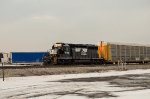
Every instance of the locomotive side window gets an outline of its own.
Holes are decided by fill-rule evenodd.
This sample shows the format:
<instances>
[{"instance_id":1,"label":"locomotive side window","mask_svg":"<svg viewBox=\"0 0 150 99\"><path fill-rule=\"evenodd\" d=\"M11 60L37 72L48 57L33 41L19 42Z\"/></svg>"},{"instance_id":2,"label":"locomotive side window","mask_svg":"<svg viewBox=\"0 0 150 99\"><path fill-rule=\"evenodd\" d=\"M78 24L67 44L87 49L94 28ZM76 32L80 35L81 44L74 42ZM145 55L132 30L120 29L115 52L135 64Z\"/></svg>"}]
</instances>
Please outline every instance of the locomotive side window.
<instances>
[{"instance_id":1,"label":"locomotive side window","mask_svg":"<svg viewBox=\"0 0 150 99\"><path fill-rule=\"evenodd\" d=\"M64 53L66 54L70 54L70 47L68 46L64 46Z\"/></svg>"},{"instance_id":2,"label":"locomotive side window","mask_svg":"<svg viewBox=\"0 0 150 99\"><path fill-rule=\"evenodd\" d=\"M81 48L75 48L75 52L80 52L81 50Z\"/></svg>"},{"instance_id":3,"label":"locomotive side window","mask_svg":"<svg viewBox=\"0 0 150 99\"><path fill-rule=\"evenodd\" d=\"M62 49L58 49L58 54L64 54L64 50Z\"/></svg>"}]
</instances>

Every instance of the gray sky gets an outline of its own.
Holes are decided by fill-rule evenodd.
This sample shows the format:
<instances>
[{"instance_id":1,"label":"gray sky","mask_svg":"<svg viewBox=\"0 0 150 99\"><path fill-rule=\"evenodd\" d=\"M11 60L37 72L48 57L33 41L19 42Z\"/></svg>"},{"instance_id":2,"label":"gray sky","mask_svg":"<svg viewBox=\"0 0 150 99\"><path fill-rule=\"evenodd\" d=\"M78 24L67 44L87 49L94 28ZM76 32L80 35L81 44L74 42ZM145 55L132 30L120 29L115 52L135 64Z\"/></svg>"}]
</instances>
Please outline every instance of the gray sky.
<instances>
[{"instance_id":1,"label":"gray sky","mask_svg":"<svg viewBox=\"0 0 150 99\"><path fill-rule=\"evenodd\" d=\"M81 43L97 44L101 40L105 41L116 42L146 44L150 44L150 0L0 0L0 41L1 39L0 46L0 51L45 51L49 49L53 43L58 42Z\"/></svg>"}]
</instances>

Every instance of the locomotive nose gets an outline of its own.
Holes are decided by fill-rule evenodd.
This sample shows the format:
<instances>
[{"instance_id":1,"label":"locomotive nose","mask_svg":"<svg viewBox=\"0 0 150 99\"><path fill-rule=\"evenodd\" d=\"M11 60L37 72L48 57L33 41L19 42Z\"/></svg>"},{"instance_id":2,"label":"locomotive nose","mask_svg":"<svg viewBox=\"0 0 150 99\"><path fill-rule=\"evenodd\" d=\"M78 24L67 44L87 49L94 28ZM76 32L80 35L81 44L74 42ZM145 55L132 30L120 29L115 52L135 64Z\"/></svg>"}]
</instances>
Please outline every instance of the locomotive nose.
<instances>
[{"instance_id":1,"label":"locomotive nose","mask_svg":"<svg viewBox=\"0 0 150 99\"><path fill-rule=\"evenodd\" d=\"M58 49L52 49L50 52L51 55L56 55L58 51L56 50Z\"/></svg>"}]
</instances>

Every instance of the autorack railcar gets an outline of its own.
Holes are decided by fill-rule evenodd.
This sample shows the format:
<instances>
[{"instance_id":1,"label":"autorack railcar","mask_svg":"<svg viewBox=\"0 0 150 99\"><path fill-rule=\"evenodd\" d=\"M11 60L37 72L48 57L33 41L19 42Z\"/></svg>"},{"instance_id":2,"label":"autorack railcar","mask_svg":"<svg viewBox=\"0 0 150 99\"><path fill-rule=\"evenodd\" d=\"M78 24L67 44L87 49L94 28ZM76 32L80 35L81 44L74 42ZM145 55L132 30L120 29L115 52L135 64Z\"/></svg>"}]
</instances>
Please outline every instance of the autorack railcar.
<instances>
[{"instance_id":1,"label":"autorack railcar","mask_svg":"<svg viewBox=\"0 0 150 99\"><path fill-rule=\"evenodd\" d=\"M99 51L98 49L100 57L104 59L107 63L116 63L120 62L129 63L145 63L150 62L150 46L147 46L135 44L126 44L106 42L102 42L98 45L99 47Z\"/></svg>"}]
</instances>

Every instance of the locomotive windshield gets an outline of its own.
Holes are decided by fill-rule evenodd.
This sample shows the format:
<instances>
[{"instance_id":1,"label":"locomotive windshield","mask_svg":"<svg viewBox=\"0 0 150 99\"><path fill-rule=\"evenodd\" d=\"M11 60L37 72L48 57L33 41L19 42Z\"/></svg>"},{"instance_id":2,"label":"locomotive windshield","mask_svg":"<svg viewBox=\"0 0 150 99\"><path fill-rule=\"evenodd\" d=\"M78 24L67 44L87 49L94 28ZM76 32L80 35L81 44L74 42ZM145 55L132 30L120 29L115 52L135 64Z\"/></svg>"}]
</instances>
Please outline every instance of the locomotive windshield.
<instances>
[{"instance_id":1,"label":"locomotive windshield","mask_svg":"<svg viewBox=\"0 0 150 99\"><path fill-rule=\"evenodd\" d=\"M68 44L65 44L57 43L53 45L51 52L51 54L70 54L70 48Z\"/></svg>"},{"instance_id":2,"label":"locomotive windshield","mask_svg":"<svg viewBox=\"0 0 150 99\"><path fill-rule=\"evenodd\" d=\"M50 54L57 54L57 49L51 49L50 52Z\"/></svg>"}]
</instances>

